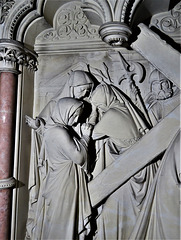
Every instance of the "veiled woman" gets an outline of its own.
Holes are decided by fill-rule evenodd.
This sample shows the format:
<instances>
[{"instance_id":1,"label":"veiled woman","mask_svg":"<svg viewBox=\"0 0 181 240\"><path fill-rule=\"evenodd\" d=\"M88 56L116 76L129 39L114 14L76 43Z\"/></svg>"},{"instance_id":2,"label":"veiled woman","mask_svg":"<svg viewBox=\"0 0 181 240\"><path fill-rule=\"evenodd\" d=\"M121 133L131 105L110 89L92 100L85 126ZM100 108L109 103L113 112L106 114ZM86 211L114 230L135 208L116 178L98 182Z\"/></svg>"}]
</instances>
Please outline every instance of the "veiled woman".
<instances>
[{"instance_id":1,"label":"veiled woman","mask_svg":"<svg viewBox=\"0 0 181 240\"><path fill-rule=\"evenodd\" d=\"M88 225L85 224L91 213L91 208L88 194L84 167L86 167L88 157L87 150L91 128L85 125L83 131L84 135L80 139L73 135L72 130L72 126L78 122L78 119L82 112L83 103L72 98L63 98L58 101L53 112L53 113L47 122L43 138L43 142L45 150L45 161L47 162L48 170L44 183L42 194L38 197L44 205L42 208L40 207L36 210L42 209L44 212L44 219L42 223L38 218L41 214L37 215L36 223L33 231L34 231L33 239L56 239L69 240L84 239L84 235L86 235L88 230ZM41 198L45 198L42 202Z\"/></svg>"},{"instance_id":2,"label":"veiled woman","mask_svg":"<svg viewBox=\"0 0 181 240\"><path fill-rule=\"evenodd\" d=\"M144 121L140 115L136 110L131 103L125 96L122 92L113 86L105 83L101 83L95 90L92 95L91 100L92 103L97 112L97 123L95 126L93 133L93 139L96 140L96 151L97 155L96 164L93 173L94 178L107 167L118 156L132 145L142 137L148 130L148 124Z\"/></svg>"},{"instance_id":3,"label":"veiled woman","mask_svg":"<svg viewBox=\"0 0 181 240\"><path fill-rule=\"evenodd\" d=\"M100 84L96 89L92 96L92 102L96 105L99 117L99 121L95 127L92 136L96 141L96 145L97 159L93 173L94 177L95 177L109 165L114 161L119 161L119 156L128 149L142 137L148 130L147 125L131 103L122 92L118 90L114 86L105 84ZM156 170L156 166L152 165L147 167L134 176L108 198L103 206L102 211L98 219L98 227L97 240L108 239L128 239L135 225L144 201L147 191L149 191Z\"/></svg>"},{"instance_id":4,"label":"veiled woman","mask_svg":"<svg viewBox=\"0 0 181 240\"><path fill-rule=\"evenodd\" d=\"M37 130L41 123L45 124L51 114L58 100L65 97L70 97L82 100L88 101L90 100L88 100L94 88L94 85L93 76L88 72L80 70L76 70L71 72L70 77L66 84L47 104L36 118L37 119L33 119L30 117L26 116L26 120L28 125L33 128Z\"/></svg>"},{"instance_id":5,"label":"veiled woman","mask_svg":"<svg viewBox=\"0 0 181 240\"><path fill-rule=\"evenodd\" d=\"M70 73L70 78L64 88L58 92L56 96L51 99L38 116L34 119L26 115L26 121L27 125L36 131L32 131L32 149L30 165L29 189L29 211L27 225L27 236L31 235L30 232L32 228L32 224L34 217L34 213L36 210L37 201L42 182L46 174L46 172L42 175L39 171L45 169L40 160L39 162L40 148L43 155L43 151L41 147L42 143L42 135L44 131L44 127L49 117L52 113L54 109L56 104L61 98L66 97L71 97L84 100L84 105L86 105L87 113L88 115L91 110L91 106L89 103L89 99L92 92L94 88L94 83L91 76L88 72L77 70ZM82 134L80 126L78 126L76 130L78 131L80 136Z\"/></svg>"}]
</instances>

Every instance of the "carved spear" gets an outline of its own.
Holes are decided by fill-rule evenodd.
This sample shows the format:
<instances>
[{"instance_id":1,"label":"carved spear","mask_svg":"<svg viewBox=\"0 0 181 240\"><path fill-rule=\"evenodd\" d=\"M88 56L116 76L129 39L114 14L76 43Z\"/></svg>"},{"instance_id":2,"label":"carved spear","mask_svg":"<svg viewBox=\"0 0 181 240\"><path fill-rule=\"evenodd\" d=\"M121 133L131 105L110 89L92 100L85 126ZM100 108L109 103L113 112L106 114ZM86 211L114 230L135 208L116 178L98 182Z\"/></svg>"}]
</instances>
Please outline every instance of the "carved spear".
<instances>
[{"instance_id":1,"label":"carved spear","mask_svg":"<svg viewBox=\"0 0 181 240\"><path fill-rule=\"evenodd\" d=\"M134 67L132 66L137 64L136 63L129 64L126 60L122 55L119 51L119 53L120 57L124 72L125 72L124 76L126 76L120 80L119 83L120 85L123 80L128 80L130 85L131 91L134 92L135 96L135 99L137 103L140 108L140 109L144 115L146 119L152 128L152 124L149 117L148 113L141 95L140 90L136 84L133 78L136 73L134 70L135 70L135 66ZM137 63L138 64L139 64L139 68L143 67L141 65L141 64ZM142 79L138 82L142 82L143 77Z\"/></svg>"}]
</instances>

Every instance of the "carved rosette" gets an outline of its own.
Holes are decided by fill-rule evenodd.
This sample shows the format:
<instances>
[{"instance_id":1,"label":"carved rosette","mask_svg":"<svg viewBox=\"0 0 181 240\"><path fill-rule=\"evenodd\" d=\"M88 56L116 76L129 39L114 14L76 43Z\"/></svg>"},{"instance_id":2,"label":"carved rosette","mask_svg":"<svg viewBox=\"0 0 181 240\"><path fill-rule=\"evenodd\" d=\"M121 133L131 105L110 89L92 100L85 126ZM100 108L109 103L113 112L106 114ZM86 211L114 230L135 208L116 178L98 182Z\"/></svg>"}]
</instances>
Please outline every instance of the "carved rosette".
<instances>
[{"instance_id":1,"label":"carved rosette","mask_svg":"<svg viewBox=\"0 0 181 240\"><path fill-rule=\"evenodd\" d=\"M15 2L16 1L10 0L1 0L0 3L0 24L1 24L5 21L5 17L8 15L9 11Z\"/></svg>"},{"instance_id":2,"label":"carved rosette","mask_svg":"<svg viewBox=\"0 0 181 240\"><path fill-rule=\"evenodd\" d=\"M26 67L30 70L36 71L37 69L37 64L36 55L27 49L20 43L16 41L6 39L2 39L1 41L0 39L0 72L11 72L16 74L20 73L19 70L19 65L22 65Z\"/></svg>"}]
</instances>

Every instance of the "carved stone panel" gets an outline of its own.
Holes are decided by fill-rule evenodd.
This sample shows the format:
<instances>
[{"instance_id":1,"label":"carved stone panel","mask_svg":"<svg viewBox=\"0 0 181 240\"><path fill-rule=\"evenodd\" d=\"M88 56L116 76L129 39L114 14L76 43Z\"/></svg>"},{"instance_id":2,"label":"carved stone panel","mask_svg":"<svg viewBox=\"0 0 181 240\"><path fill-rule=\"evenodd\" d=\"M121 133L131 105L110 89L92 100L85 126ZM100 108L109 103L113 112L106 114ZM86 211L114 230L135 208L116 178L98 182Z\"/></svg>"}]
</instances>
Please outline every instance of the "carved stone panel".
<instances>
[{"instance_id":1,"label":"carved stone panel","mask_svg":"<svg viewBox=\"0 0 181 240\"><path fill-rule=\"evenodd\" d=\"M181 44L181 39L180 35L181 27L181 19L180 21L181 15L181 2L179 2L175 7L168 12L166 12L154 15L151 20L150 26L153 26L157 28L165 34L172 38L174 41L180 44Z\"/></svg>"}]
</instances>

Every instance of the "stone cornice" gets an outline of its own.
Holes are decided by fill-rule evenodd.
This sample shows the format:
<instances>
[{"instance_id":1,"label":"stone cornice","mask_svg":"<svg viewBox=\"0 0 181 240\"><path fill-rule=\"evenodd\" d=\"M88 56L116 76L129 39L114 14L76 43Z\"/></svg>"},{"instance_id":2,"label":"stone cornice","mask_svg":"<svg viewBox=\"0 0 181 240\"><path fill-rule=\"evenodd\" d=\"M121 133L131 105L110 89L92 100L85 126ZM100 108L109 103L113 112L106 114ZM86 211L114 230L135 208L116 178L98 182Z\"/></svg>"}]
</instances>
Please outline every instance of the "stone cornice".
<instances>
[{"instance_id":1,"label":"stone cornice","mask_svg":"<svg viewBox=\"0 0 181 240\"><path fill-rule=\"evenodd\" d=\"M37 54L33 53L27 49L19 42L11 40L5 39L1 39L0 42L0 72L11 72L17 74L19 73L19 65L22 65L26 67L30 70L36 71L37 69L37 64L36 55Z\"/></svg>"}]
</instances>

